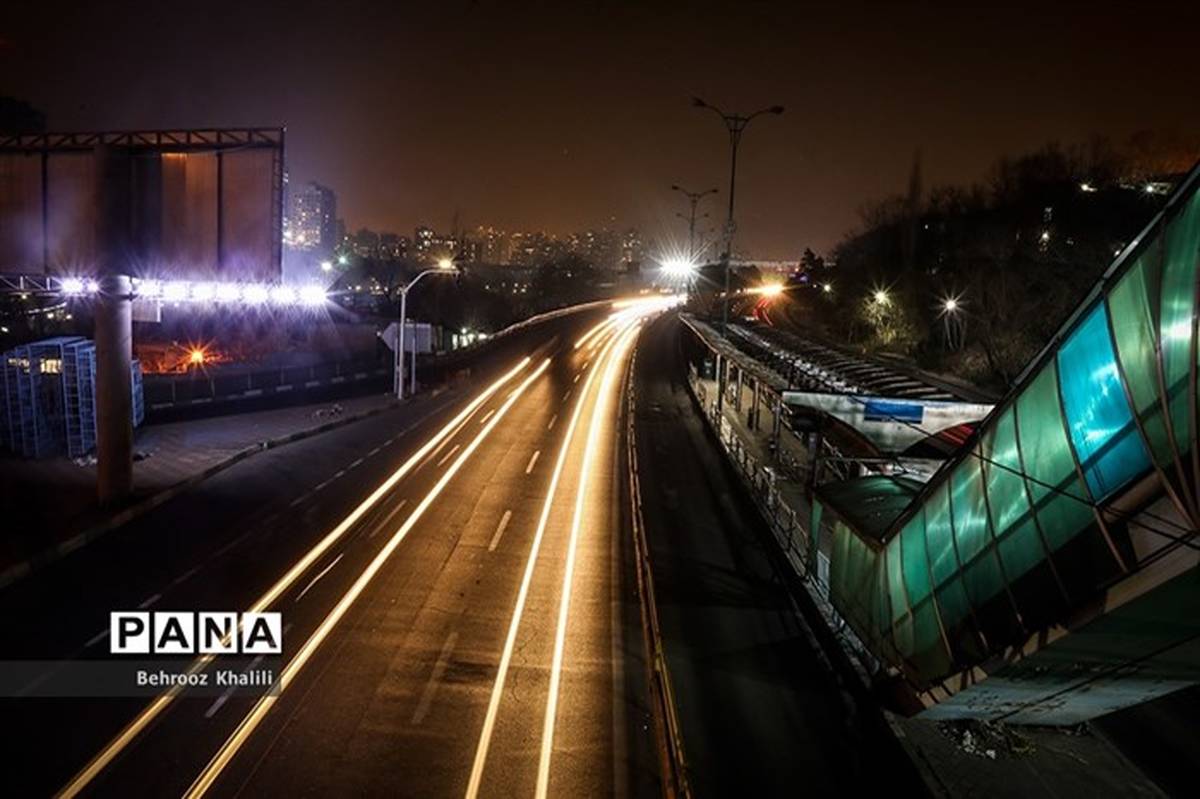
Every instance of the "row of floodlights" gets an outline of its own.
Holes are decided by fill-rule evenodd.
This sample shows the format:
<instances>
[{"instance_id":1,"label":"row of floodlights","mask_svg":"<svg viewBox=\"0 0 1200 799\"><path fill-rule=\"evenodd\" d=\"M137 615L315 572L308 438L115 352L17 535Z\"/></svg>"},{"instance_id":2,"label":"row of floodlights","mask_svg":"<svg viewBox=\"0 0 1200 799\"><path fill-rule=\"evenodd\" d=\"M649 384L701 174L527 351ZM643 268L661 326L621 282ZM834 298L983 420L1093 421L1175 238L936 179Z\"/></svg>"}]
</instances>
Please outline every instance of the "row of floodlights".
<instances>
[{"instance_id":1,"label":"row of floodlights","mask_svg":"<svg viewBox=\"0 0 1200 799\"><path fill-rule=\"evenodd\" d=\"M208 302L290 306L294 305L321 306L328 298L325 289L317 285L293 286L274 284L219 282L167 281L133 278L134 293L137 298L171 303L178 302ZM62 292L67 295L88 295L99 291L97 280L80 278L64 278L61 282Z\"/></svg>"}]
</instances>

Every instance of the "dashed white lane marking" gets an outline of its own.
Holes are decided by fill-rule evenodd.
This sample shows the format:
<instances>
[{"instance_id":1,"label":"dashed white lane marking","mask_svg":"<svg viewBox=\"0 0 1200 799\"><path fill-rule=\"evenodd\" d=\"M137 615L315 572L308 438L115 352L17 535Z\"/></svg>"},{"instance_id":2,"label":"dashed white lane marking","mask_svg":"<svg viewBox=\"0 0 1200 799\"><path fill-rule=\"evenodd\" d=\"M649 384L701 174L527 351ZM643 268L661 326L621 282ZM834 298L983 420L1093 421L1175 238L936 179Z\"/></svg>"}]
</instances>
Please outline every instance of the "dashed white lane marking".
<instances>
[{"instance_id":1,"label":"dashed white lane marking","mask_svg":"<svg viewBox=\"0 0 1200 799\"><path fill-rule=\"evenodd\" d=\"M345 475L346 471L347 470L343 469L335 473L332 479L337 479Z\"/></svg>"},{"instance_id":2,"label":"dashed white lane marking","mask_svg":"<svg viewBox=\"0 0 1200 799\"><path fill-rule=\"evenodd\" d=\"M491 409L484 415L480 421L481 425L485 424L491 416L495 413L495 409Z\"/></svg>"},{"instance_id":3,"label":"dashed white lane marking","mask_svg":"<svg viewBox=\"0 0 1200 799\"><path fill-rule=\"evenodd\" d=\"M196 574L200 570L200 566L197 565L174 578L171 585L177 585L185 581Z\"/></svg>"},{"instance_id":4,"label":"dashed white lane marking","mask_svg":"<svg viewBox=\"0 0 1200 799\"><path fill-rule=\"evenodd\" d=\"M440 467L455 454L456 451L460 449L460 444L456 444L437 462L437 466Z\"/></svg>"},{"instance_id":5,"label":"dashed white lane marking","mask_svg":"<svg viewBox=\"0 0 1200 799\"><path fill-rule=\"evenodd\" d=\"M414 712L411 723L417 725L421 724L429 710L448 664L449 659L457 639L457 632L450 632L443 646L426 685L422 693L417 707Z\"/></svg>"},{"instance_id":6,"label":"dashed white lane marking","mask_svg":"<svg viewBox=\"0 0 1200 799\"><path fill-rule=\"evenodd\" d=\"M552 429L557 419L557 413L551 419L547 426L548 431Z\"/></svg>"},{"instance_id":7,"label":"dashed white lane marking","mask_svg":"<svg viewBox=\"0 0 1200 799\"><path fill-rule=\"evenodd\" d=\"M289 507L295 507L302 503L306 497L306 494L301 494L303 495L298 496L289 503Z\"/></svg>"},{"instance_id":8,"label":"dashed white lane marking","mask_svg":"<svg viewBox=\"0 0 1200 799\"><path fill-rule=\"evenodd\" d=\"M155 593L138 605L138 609L144 609L148 608L157 602L161 598L161 594Z\"/></svg>"},{"instance_id":9,"label":"dashed white lane marking","mask_svg":"<svg viewBox=\"0 0 1200 799\"><path fill-rule=\"evenodd\" d=\"M322 482L313 487L313 493L321 490L331 483L333 478L331 478Z\"/></svg>"},{"instance_id":10,"label":"dashed white lane marking","mask_svg":"<svg viewBox=\"0 0 1200 799\"><path fill-rule=\"evenodd\" d=\"M371 457L377 454L381 451L381 446L377 446L369 451L367 454L367 457Z\"/></svg>"},{"instance_id":11,"label":"dashed white lane marking","mask_svg":"<svg viewBox=\"0 0 1200 799\"><path fill-rule=\"evenodd\" d=\"M540 450L536 450L532 455L529 461L525 470L525 474L529 475L532 471L538 459L540 454Z\"/></svg>"},{"instance_id":12,"label":"dashed white lane marking","mask_svg":"<svg viewBox=\"0 0 1200 799\"><path fill-rule=\"evenodd\" d=\"M566 402L570 396L571 393L571 389L569 389L564 393L563 398L563 402Z\"/></svg>"},{"instance_id":13,"label":"dashed white lane marking","mask_svg":"<svg viewBox=\"0 0 1200 799\"><path fill-rule=\"evenodd\" d=\"M512 512L510 509L505 511L500 520L494 535L489 544L488 551L490 552L495 550L512 516Z\"/></svg>"},{"instance_id":14,"label":"dashed white lane marking","mask_svg":"<svg viewBox=\"0 0 1200 799\"><path fill-rule=\"evenodd\" d=\"M295 601L299 602L302 597L322 578L341 560L345 553L339 553L339 555L324 569L317 574L305 587L297 596Z\"/></svg>"},{"instance_id":15,"label":"dashed white lane marking","mask_svg":"<svg viewBox=\"0 0 1200 799\"><path fill-rule=\"evenodd\" d=\"M232 694L236 686L231 684L230 687L215 700L205 712L205 718L211 719L220 709L226 702ZM242 674L244 674L257 666L263 659L263 655L258 655L242 670Z\"/></svg>"},{"instance_id":16,"label":"dashed white lane marking","mask_svg":"<svg viewBox=\"0 0 1200 799\"><path fill-rule=\"evenodd\" d=\"M365 458L360 457L348 465L347 470L353 469L362 464Z\"/></svg>"},{"instance_id":17,"label":"dashed white lane marking","mask_svg":"<svg viewBox=\"0 0 1200 799\"><path fill-rule=\"evenodd\" d=\"M376 525L368 535L368 539L373 538L380 530L384 528L391 519L402 510L407 503L408 499L402 499L398 505L379 523Z\"/></svg>"},{"instance_id":18,"label":"dashed white lane marking","mask_svg":"<svg viewBox=\"0 0 1200 799\"><path fill-rule=\"evenodd\" d=\"M576 374L573 379L572 383L577 383L580 378L581 374L582 373L576 373Z\"/></svg>"}]
</instances>

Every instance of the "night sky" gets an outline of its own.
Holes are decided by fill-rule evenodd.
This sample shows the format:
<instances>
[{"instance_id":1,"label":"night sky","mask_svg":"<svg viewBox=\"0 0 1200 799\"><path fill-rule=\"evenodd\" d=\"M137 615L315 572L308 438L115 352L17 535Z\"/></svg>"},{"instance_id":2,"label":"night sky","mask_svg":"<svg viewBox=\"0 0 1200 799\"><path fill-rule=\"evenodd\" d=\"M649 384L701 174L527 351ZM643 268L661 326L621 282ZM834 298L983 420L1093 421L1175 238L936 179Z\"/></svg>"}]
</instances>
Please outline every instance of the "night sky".
<instances>
[{"instance_id":1,"label":"night sky","mask_svg":"<svg viewBox=\"0 0 1200 799\"><path fill-rule=\"evenodd\" d=\"M721 188L712 219L723 216L728 164L726 135L715 115L689 106L691 94L735 111L782 103L788 112L756 121L747 132L740 155L738 195L739 247L766 258L795 258L806 245L824 251L855 225L863 202L904 188L916 149L922 150L926 185L980 179L994 158L1052 141L1079 142L1097 133L1119 139L1146 127L1192 134L1200 129L1200 5L1005 3L856 4L631 2L545 3L446 0L440 3L292 3L251 8L251 3L96 3L73 11L64 2L9 3L0 19L0 92L26 100L47 113L49 130L286 125L291 179L316 179L335 188L346 224L407 233L419 222L448 230L457 211L460 224L567 232L587 227L638 225L650 241L683 236L682 199L667 187Z\"/></svg>"}]
</instances>

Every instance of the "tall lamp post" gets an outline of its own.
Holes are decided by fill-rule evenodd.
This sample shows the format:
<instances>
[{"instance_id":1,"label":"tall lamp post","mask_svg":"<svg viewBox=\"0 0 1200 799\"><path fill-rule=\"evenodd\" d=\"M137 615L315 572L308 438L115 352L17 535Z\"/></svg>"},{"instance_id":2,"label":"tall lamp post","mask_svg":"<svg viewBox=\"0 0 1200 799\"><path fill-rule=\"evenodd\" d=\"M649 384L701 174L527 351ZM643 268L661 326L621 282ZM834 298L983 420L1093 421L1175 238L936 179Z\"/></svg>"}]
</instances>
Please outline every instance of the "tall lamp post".
<instances>
[{"instance_id":1,"label":"tall lamp post","mask_svg":"<svg viewBox=\"0 0 1200 799\"><path fill-rule=\"evenodd\" d=\"M404 381L403 368L407 294L424 276L431 274L453 275L458 273L452 259L444 258L439 261L436 267L426 269L420 272L410 281L399 288L400 293L399 322L395 355L394 380L394 392L397 398L402 400L404 396ZM413 383L415 392L415 341L414 344L414 366Z\"/></svg>"},{"instance_id":2,"label":"tall lamp post","mask_svg":"<svg viewBox=\"0 0 1200 799\"><path fill-rule=\"evenodd\" d=\"M732 242L735 230L734 213L735 185L738 147L744 130L753 119L765 114L778 115L784 113L784 107L779 105L767 107L746 115L727 113L697 97L692 97L693 106L711 110L721 119L728 132L731 151L731 162L727 218L725 230L725 242L721 260L723 274L724 294L722 300L721 335L727 337L727 331L731 285L730 280ZM723 409L724 390L723 370L717 374L718 384L717 413Z\"/></svg>"},{"instance_id":3,"label":"tall lamp post","mask_svg":"<svg viewBox=\"0 0 1200 799\"><path fill-rule=\"evenodd\" d=\"M694 261L696 257L695 244L695 227L697 216L697 206L701 199L707 195L717 193L718 189L714 188L700 192L691 192L680 186L673 184L670 189L680 192L686 196L689 202L690 208L688 216L678 215L688 220L689 228L689 238L688 259Z\"/></svg>"},{"instance_id":4,"label":"tall lamp post","mask_svg":"<svg viewBox=\"0 0 1200 799\"><path fill-rule=\"evenodd\" d=\"M748 115L727 113L697 97L693 97L692 102L695 107L709 109L719 116L728 131L731 153L731 162L727 217L725 233L725 246L721 257L724 279L724 301L722 305L722 317L721 332L725 336L728 319L728 301L730 289L730 266L732 243L735 228L734 217L735 185L738 147L744 130L753 119L765 114L778 115L784 113L784 107L777 105L761 109Z\"/></svg>"}]
</instances>

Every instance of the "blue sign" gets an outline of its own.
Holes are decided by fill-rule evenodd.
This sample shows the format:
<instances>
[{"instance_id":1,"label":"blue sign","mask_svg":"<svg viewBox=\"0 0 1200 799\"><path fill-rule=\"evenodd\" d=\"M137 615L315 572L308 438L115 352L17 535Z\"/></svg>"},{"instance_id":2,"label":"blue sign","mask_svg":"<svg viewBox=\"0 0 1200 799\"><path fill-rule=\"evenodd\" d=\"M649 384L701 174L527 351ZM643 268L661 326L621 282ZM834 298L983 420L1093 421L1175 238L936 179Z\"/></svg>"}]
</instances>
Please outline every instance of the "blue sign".
<instances>
[{"instance_id":1,"label":"blue sign","mask_svg":"<svg viewBox=\"0 0 1200 799\"><path fill-rule=\"evenodd\" d=\"M874 399L867 399L865 403L864 420L869 421L909 423L920 424L923 420L923 414L924 408L922 404L892 400Z\"/></svg>"}]
</instances>

